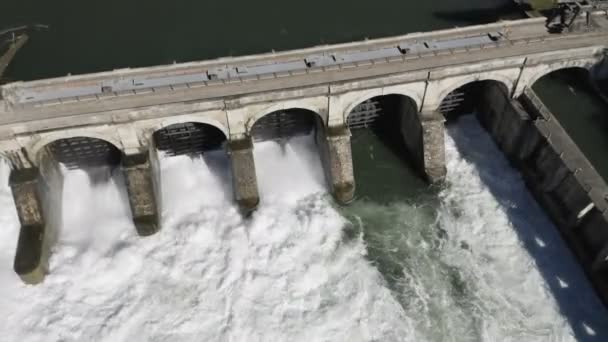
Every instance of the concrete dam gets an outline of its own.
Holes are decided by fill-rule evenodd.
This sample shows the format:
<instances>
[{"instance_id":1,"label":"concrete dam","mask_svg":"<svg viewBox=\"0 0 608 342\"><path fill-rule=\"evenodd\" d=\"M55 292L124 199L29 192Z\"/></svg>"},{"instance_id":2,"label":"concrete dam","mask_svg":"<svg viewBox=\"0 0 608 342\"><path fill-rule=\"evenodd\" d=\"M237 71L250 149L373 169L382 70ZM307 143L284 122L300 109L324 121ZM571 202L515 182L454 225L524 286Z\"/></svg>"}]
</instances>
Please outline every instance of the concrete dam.
<instances>
[{"instance_id":1,"label":"concrete dam","mask_svg":"<svg viewBox=\"0 0 608 342\"><path fill-rule=\"evenodd\" d=\"M606 259L608 255L608 187L531 89L536 81L553 71L570 68L586 69L594 80L608 77L607 47L608 23L604 12L591 16L591 27L560 34L549 34L543 18L511 21L291 51L146 68L129 69L35 81L12 83L2 86L0 106L0 150L12 167L10 182L21 226L14 268L24 282L34 284L43 281L53 238L45 219L53 206L43 199L50 179L61 179L60 164L68 168L87 168L107 164L121 169L124 175L134 224L140 236L153 235L159 228L161 203L157 169L159 155L195 155L223 149L230 157L235 199L245 214L256 208L260 200L252 142L279 139L313 133L329 187L338 203L348 203L354 198L356 178L353 171L350 132L360 128L381 127L404 140L412 166L430 183L441 182L445 175L444 122L464 113L482 113L477 117L511 161L522 172L529 188L554 220L602 296L606 301Z\"/></svg>"}]
</instances>

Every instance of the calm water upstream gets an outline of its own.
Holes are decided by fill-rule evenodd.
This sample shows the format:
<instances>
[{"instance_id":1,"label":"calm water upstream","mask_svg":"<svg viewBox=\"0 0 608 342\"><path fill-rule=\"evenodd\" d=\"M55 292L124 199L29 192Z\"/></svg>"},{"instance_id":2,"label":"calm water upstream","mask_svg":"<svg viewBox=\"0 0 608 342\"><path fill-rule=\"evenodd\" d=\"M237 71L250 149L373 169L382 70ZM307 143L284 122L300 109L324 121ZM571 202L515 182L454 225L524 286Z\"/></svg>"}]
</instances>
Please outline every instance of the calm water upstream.
<instances>
[{"instance_id":1,"label":"calm water upstream","mask_svg":"<svg viewBox=\"0 0 608 342\"><path fill-rule=\"evenodd\" d=\"M115 174L107 184L91 184L80 171L66 171L63 228L51 262L51 273L43 285L32 287L22 286L11 270L18 226L6 182L9 172L1 165L0 214L0 293L0 317L0 335L11 341L108 340L325 341L608 341L608 316L557 231L527 191L522 180L472 116L464 116L449 125L446 134L447 182L440 188L429 187L410 170L406 154L383 143L370 129L353 132L352 144L357 187L356 201L346 207L336 207L328 196L316 148L310 137L294 138L283 147L271 142L255 143L255 155L262 199L260 209L249 219L243 219L234 206L227 157L220 153L193 160L184 157L161 159L163 227L159 234L145 239L136 237L124 207L124 181ZM9 1L0 12L0 27L27 22L50 24L49 31L36 33L8 71L11 79L28 79L261 52L482 23L519 15L509 1L489 0L266 1L66 1L29 1Z\"/></svg>"},{"instance_id":2,"label":"calm water upstream","mask_svg":"<svg viewBox=\"0 0 608 342\"><path fill-rule=\"evenodd\" d=\"M602 177L608 181L608 159L606 153L608 146L608 103L601 98L589 82L587 71L580 69L569 69L553 73L540 79L534 89L573 139Z\"/></svg>"}]
</instances>

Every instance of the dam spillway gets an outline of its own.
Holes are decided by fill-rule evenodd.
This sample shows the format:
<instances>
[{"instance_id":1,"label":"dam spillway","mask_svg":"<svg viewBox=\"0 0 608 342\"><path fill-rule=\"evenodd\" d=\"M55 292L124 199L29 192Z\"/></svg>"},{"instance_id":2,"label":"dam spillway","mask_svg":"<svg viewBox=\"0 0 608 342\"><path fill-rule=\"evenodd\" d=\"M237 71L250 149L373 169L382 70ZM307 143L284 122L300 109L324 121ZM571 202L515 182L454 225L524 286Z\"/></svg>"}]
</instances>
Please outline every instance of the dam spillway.
<instances>
[{"instance_id":1,"label":"dam spillway","mask_svg":"<svg viewBox=\"0 0 608 342\"><path fill-rule=\"evenodd\" d=\"M102 235L96 235L95 239L77 238L73 245L77 247L67 249L67 259L61 259L61 254L51 259L49 279L56 279L53 274L58 264L52 265L52 259L58 262L69 260L69 255L85 256L74 260L96 260L100 259L88 252L88 246L93 246L92 250L107 251L105 255L112 255L114 246L111 241L120 241L115 249L120 251L124 246L125 239L133 239L132 236L119 236L126 231L134 232L127 212L130 206L131 212L142 218L155 217L145 212L151 208L156 216L151 230L139 230L140 235L156 232L156 229L162 229L150 237L152 242L169 233L164 231L168 228L170 233L185 227L184 234L192 233L194 228L213 224L222 228L224 223L229 224L231 228L247 226L246 238L229 234L228 229L222 231L222 238L216 238L215 241L229 241L225 243L229 246L236 246L234 250L249 251L250 248L261 256L266 267L257 267L247 262L253 254L243 255L228 253L228 263L202 264L201 262L182 259L186 265L172 263L176 257L170 247L164 255L161 253L155 260L168 265L166 269L161 266L157 270L165 270L168 274L172 268L176 272L181 270L193 270L197 274L208 272L215 275L214 266L227 265L224 269L243 275L244 279L228 275L228 282L221 281L220 292L205 290L227 299L226 291L232 291L234 288L229 286L226 289L221 284L232 284L245 291L247 300L258 303L274 303L272 298L260 297L258 287L264 286L253 282L265 278L277 279L277 298L287 293L311 293L314 298L325 281L332 284L332 277L326 277L329 272L317 264L311 270L305 265L298 272L305 270L310 277L298 277L297 272L286 272L288 280L283 280L280 266L284 266L286 262L271 244L264 243L264 236L276 238L277 246L287 253L297 252L302 245L289 241L281 240L281 235L286 232L267 227L275 227L273 223L279 226L295 227L295 234L303 233L297 237L307 239L305 234L309 228L314 233L318 233L319 227L327 228L336 222L327 222L328 217L335 219L326 202L308 199L313 193L326 198L325 190L336 194L336 189L347 195L355 193L354 182L360 183L356 161L349 166L350 155L356 152L357 144L352 137L365 136L353 131L369 126L373 132L376 127L385 129L393 123L393 135L404 140L400 148L405 153L398 156L405 163L409 164L419 177L427 180L447 180L448 184L456 184L461 173L450 177L450 161L471 158L461 151L462 155L454 154L453 144L462 144L462 140L451 140L451 134L445 135L444 120L448 119L448 133L451 122L468 121L454 113L451 119L448 112L466 112L468 92L477 93L480 89L471 89L466 86L470 81L477 85L487 83L475 82L484 68L493 68L490 78L494 80L481 80L491 82L499 81L507 86L507 92L519 95L524 93L526 87L523 85L533 81L537 76L567 65L591 68L595 77L602 75L603 51L591 44L594 47L572 49L568 57L555 55L547 57L551 52L528 51L531 57L521 60L514 58L510 65L492 65L487 63L477 67L478 70L467 75L456 71L456 68L447 68L436 73L437 76L428 74L421 77L419 86L397 87L399 82L408 82L408 76L402 74L378 88L378 80L361 82L345 82L332 84L328 89L298 90L282 97L268 93L258 99L253 96L221 101L222 103L211 104L201 93L189 98L196 90L180 89L178 86L158 92L155 98L168 99L177 92L183 91L182 101L154 105L153 103L142 102L146 104L142 110L128 109L133 98L121 99L114 98L129 94L105 94L109 98L98 100L108 106L109 113L92 111L90 104L75 103L70 99L60 104L45 104L49 110L49 121L35 123L35 138L28 142L27 133L19 133L19 138L5 143L10 152L6 155L13 165L24 166L28 160L27 156L34 155L34 163L38 163L41 168L40 174L63 175L62 182L77 180L76 188L84 189L87 185L94 189L106 183L117 188L112 201L122 209L116 211L118 219L126 222L107 240ZM440 210L438 217L446 221L435 230L414 230L412 235L403 240L421 251L421 261L431 259L437 263L430 263L442 275L438 279L417 277L417 272L407 263L403 264L394 259L391 254L396 248L376 248L374 243L388 243L370 228L376 227L375 220L383 220L375 216L368 221L362 219L361 215L348 216L350 223L341 222L340 227L328 233L338 234L329 239L328 251L339 255L343 250L337 241L338 238L345 243L347 248L354 247L355 256L349 260L357 265L355 276L363 275L363 278L347 278L346 282L337 285L356 289L349 293L356 297L371 291L378 291L378 296L359 303L364 303L364 308L355 306L365 318L374 317L368 325L356 325L358 327L347 333L346 329L359 319L354 315L346 318L336 338L355 336L365 340L398 338L397 336L422 337L427 340L439 339L452 331L460 331L463 339L474 339L476 336L504 337L504 336L520 336L525 339L530 337L528 329L535 331L543 330L553 336L572 337L603 335L601 328L601 318L599 320L591 312L600 312L597 300L593 298L581 302L581 305L567 306L567 300L557 294L567 288L578 288L577 282L569 276L552 274L541 268L539 276L534 269L526 269L522 273L531 273L528 279L520 275L514 276L512 284L525 279L524 283L538 285L538 288L525 287L526 293L535 294L538 301L525 296L525 304L517 303L507 309L513 314L533 302L532 315L551 318L546 320L523 322L515 319L509 328L498 327L499 319L491 314L493 304L505 309L504 303L493 295L503 295L515 302L518 302L513 290L501 288L498 292L480 291L469 286L481 278L471 275L471 263L454 267L454 262L446 265L430 257L442 251L441 246L447 244L460 260L472 260L467 257L469 252L474 260L479 257L479 265L487 277L489 273L497 283L501 278L483 263L493 258L501 258L500 254L483 253L497 244L494 241L475 245L473 238L466 239L457 228L446 229L449 220L457 220L463 216L469 219L479 212L467 206L464 215L460 207L443 216ZM76 115L77 110L83 110L82 118L93 125L83 128L63 127L67 129L61 132L76 138L80 135L95 135L91 138L101 139L119 148L121 162L113 168L99 170L83 174L81 170L73 170L72 179L68 171L55 167L55 163L40 163L38 156L44 161L46 149L39 148L56 139L51 131L66 123L62 116ZM229 323L220 335L210 338L239 337L243 330L259 331L261 337L272 338L250 318L251 305L244 304L242 298L238 297L235 303L228 304L230 315L223 322L231 322L236 317L236 327ZM437 294L459 309L450 310L454 315L441 321L432 327L441 327L437 336L428 329L430 318L446 313L437 308L438 304L428 298ZM306 298L296 304L281 307L283 319L289 322L293 316L301 319L317 302L308 302ZM176 194L168 199L166 193L172 189L181 190L183 194L201 191L205 195L203 200L217 200L218 208L217 212L206 209L212 205L199 202L202 200L188 197L186 201L179 201ZM383 213L378 216L399 217L399 212L409 212L413 221L426 227L433 226L433 215L415 218L416 208L409 211L407 205L402 205L395 212L382 212L384 208L374 208ZM182 175L185 184L163 183L163 166L174 163L184 168ZM530 257L539 262L539 254L531 253L529 248L523 253L516 239L507 239L512 250L508 254L516 253L519 257L515 259L524 264L529 263ZM231 193L242 204L252 207L259 206L259 211L248 214L254 221L251 223L243 223L238 211L231 202ZM528 243L530 240L540 248L546 247L548 243L553 248L555 245L564 247L550 238L527 235L523 240ZM507 121L486 125L495 137L507 132L513 122ZM397 332L393 334L384 329L375 329L378 317L391 316L391 327ZM500 143L501 148L519 146L518 136L502 136ZM26 117L43 110L27 103L12 114L22 113ZM54 241L54 253L61 253L67 241L61 241L62 234L68 240L75 235L59 232L59 241ZM454 193L442 193L441 203L447 203L446 207L457 207L454 202L463 198L455 199ZM510 216L497 226L522 228L521 217L510 221ZM305 115L299 115L296 120L287 119L292 108L302 113L312 113L313 120L301 120ZM353 304L345 298L324 298L325 302L336 304L330 308L343 311L343 308L335 302ZM593 255L590 258L593 264L601 253L602 238L590 238L601 246L591 249ZM499 207L508 206L509 199L494 193L485 200L492 204L492 197L500 203ZM589 202L583 205L582 209L572 211L581 218L590 213L596 217L597 214L588 208ZM477 313L473 315L467 305L484 307L481 311L491 318L484 320ZM180 213L180 207L191 208L182 213L183 223L169 217L162 218L172 213ZM554 190L563 181L555 177L542 183ZM189 172L201 172L204 178L200 182L190 182ZM208 140L200 135L201 127L215 127L214 133L204 136L211 138ZM294 213L297 223L292 223L292 220L281 221L281 213L285 211L287 215ZM72 233L76 234L76 226L91 226L93 222L77 219ZM128 122L128 124L108 125L104 123L107 114L111 115L114 122ZM272 197L292 198L295 203L279 204ZM133 197L133 189L142 189L144 201L133 201L132 198L142 198L138 195ZM181 308L190 313L198 313L198 305L188 306L184 304ZM277 316L262 312L265 322L277 322ZM362 290L348 281L362 281L371 287ZM471 316L474 319L459 327L455 322L463 317ZM279 274L268 277L268 265L277 266ZM483 305L473 299L481 292L488 301ZM433 212L433 204L424 203L419 210ZM436 282L445 286L435 292L428 284ZM204 235L192 242L208 242L214 238ZM370 262L377 267L379 273L361 263L361 260ZM499 228L494 232L502 237L514 237ZM287 338L296 333L298 326L294 326L295 330L274 338ZM557 328L547 328L546 321L561 322ZM313 245L326 247L324 239L327 235L317 234L322 241ZM467 169L465 175L473 181L475 169ZM542 36L539 45L556 43ZM387 237L400 237L399 232L385 231ZM280 142L263 141L267 139L258 137L275 136ZM374 158L376 151L372 150L372 145L366 146L368 154ZM69 184L62 186L64 195L70 195L66 189L75 188ZM317 333L324 333L316 336L328 336L325 328L318 327ZM191 251L197 248L184 242L180 245ZM160 289L166 287L165 279L157 279ZM267 216L262 211L276 205L280 210L270 210ZM88 207L102 206L103 201L86 204ZM488 178L482 180L475 189L483 188L483 184L488 184ZM111 214L101 210L98 220L104 216L115 217ZM469 126L467 131L475 136L481 135ZM344 271L335 265L331 269L342 275ZM448 189L460 191L471 184L459 188L457 185ZM379 308L378 311L368 311L368 304ZM98 239L107 247L99 247L93 241ZM330 264L341 259L322 258ZM483 221L495 223L489 217L481 215ZM48 211L47 220L56 220L52 217L53 210ZM160 304L167 302L162 297L154 297ZM353 120L353 125L349 124L349 115L361 120ZM137 270L137 262L131 265L137 274L143 274ZM197 315L202 321L210 318L203 314ZM493 132L492 129L502 124L508 125ZM242 264L247 265L246 271L238 272ZM106 297L115 295L112 291L105 291ZM527 45L536 44L529 36ZM267 264L278 255L277 263ZM533 155L546 155L547 152L534 152ZM143 215L137 215L140 202ZM113 283L109 287L115 289L121 284ZM192 298L189 292L183 292L185 298ZM355 196L355 208L359 200L366 200ZM94 336L93 332L82 332L86 336ZM134 94L149 99L149 94ZM418 316L411 313L417 311L426 313ZM404 326L412 327L409 332L402 330ZM109 307L115 307L111 299L107 302ZM157 250L160 246L152 245L147 247ZM47 289L46 281L38 286ZM214 147L206 151L207 142ZM267 106L260 103L267 101L273 105ZM269 126L256 126L261 121ZM303 282L290 282L294 277ZM480 321L488 330L480 329ZM409 101L414 103L413 115ZM515 184L517 176L509 178ZM287 259L294 260L294 255L288 255ZM369 258L362 257L366 253L371 253ZM296 254L306 259L309 255ZM175 109L175 115L166 115ZM17 149L16 146L24 147L25 151ZM485 211L493 210L480 205ZM411 253L412 249L406 249L405 254ZM159 116L163 118L161 122L155 120ZM132 261L139 258L131 254ZM462 101L465 107L457 108ZM581 276L580 269L574 278ZM163 132L154 139L156 132ZM451 99L450 101L441 100L442 97ZM468 193L474 199L476 193ZM200 331L192 333L200 337ZM166 158L172 154L176 159ZM290 161L286 166L281 161ZM196 285L191 285L197 294ZM360 208L361 212L366 212L366 208ZM349 243L357 238L361 241ZM60 110L67 110L58 116ZM386 166L379 162L379 168ZM146 251L154 256L156 252ZM86 196L94 196L92 191ZM43 185L52 188L53 184ZM214 194L223 194L216 198ZM477 229L477 225L468 225ZM66 215L67 221L72 216ZM129 281L127 287L133 286ZM310 96L304 101L301 98ZM69 268L69 262L64 263ZM542 305L546 311L540 309Z\"/></svg>"}]
</instances>

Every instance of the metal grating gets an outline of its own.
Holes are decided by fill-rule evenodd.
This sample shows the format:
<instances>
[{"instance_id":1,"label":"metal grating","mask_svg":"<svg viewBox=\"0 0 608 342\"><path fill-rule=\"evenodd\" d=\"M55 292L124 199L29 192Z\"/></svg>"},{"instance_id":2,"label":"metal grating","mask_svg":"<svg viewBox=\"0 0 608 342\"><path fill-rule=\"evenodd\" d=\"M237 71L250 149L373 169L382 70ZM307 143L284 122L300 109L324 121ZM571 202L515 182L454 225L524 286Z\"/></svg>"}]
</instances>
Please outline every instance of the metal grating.
<instances>
[{"instance_id":1,"label":"metal grating","mask_svg":"<svg viewBox=\"0 0 608 342\"><path fill-rule=\"evenodd\" d=\"M447 95L439 107L439 112L445 115L459 108L463 103L465 99L465 92L462 90L456 90Z\"/></svg>"},{"instance_id":2,"label":"metal grating","mask_svg":"<svg viewBox=\"0 0 608 342\"><path fill-rule=\"evenodd\" d=\"M209 125L197 123L183 123L169 126L154 133L153 137L158 150L162 151L171 156L184 155L190 155L201 154L206 151L221 149L223 143L226 139L224 133L215 127Z\"/></svg>"},{"instance_id":3,"label":"metal grating","mask_svg":"<svg viewBox=\"0 0 608 342\"><path fill-rule=\"evenodd\" d=\"M348 116L347 120L347 124L350 129L354 129L367 128L372 126L380 115L382 111L379 101L368 100L360 104L355 107Z\"/></svg>"},{"instance_id":4,"label":"metal grating","mask_svg":"<svg viewBox=\"0 0 608 342\"><path fill-rule=\"evenodd\" d=\"M300 135L307 135L314 129L315 123L315 114L312 114L307 111L292 110L290 111L278 111L266 115L257 121L252 128L251 133L254 141L274 140L278 140Z\"/></svg>"},{"instance_id":5,"label":"metal grating","mask_svg":"<svg viewBox=\"0 0 608 342\"><path fill-rule=\"evenodd\" d=\"M100 139L85 137L73 137L75 138L61 139L51 143L49 147L56 160L64 164L67 168L71 169L107 165L114 165L119 163L121 155L119 150L110 143Z\"/></svg>"}]
</instances>

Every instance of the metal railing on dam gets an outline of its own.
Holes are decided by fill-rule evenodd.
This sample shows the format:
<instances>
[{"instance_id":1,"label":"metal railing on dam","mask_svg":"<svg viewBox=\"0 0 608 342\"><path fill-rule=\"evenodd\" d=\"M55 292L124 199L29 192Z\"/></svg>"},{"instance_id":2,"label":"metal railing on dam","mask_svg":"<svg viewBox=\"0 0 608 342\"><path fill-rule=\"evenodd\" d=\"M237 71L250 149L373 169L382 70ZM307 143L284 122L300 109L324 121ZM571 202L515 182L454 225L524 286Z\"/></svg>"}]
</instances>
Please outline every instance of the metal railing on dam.
<instances>
[{"instance_id":1,"label":"metal railing on dam","mask_svg":"<svg viewBox=\"0 0 608 342\"><path fill-rule=\"evenodd\" d=\"M27 82L16 82L2 86L0 106L0 151L13 167L10 181L22 228L15 269L26 282L35 283L43 280L49 243L40 191L52 177L61 179L58 162L73 168L104 164L118 167L123 171L134 223L140 235L154 234L159 228L160 203L156 167L159 150L172 155L205 153L211 150L223 149L230 157L235 199L245 211L253 210L259 201L253 140L281 138L304 133L314 134L326 175L328 186L338 202L345 203L353 199L355 188L351 151L350 130L366 126L391 111L398 114L392 117L420 174L431 182L441 181L445 175L444 122L448 114L480 91L474 86L488 81L503 87L510 98L517 98L544 75L563 68L576 67L588 69L596 77L607 76L606 50L608 41L608 20L604 14L593 15L589 29L560 34L549 34L543 19L507 21L492 24L276 53L136 69L129 69Z\"/></svg>"}]
</instances>

